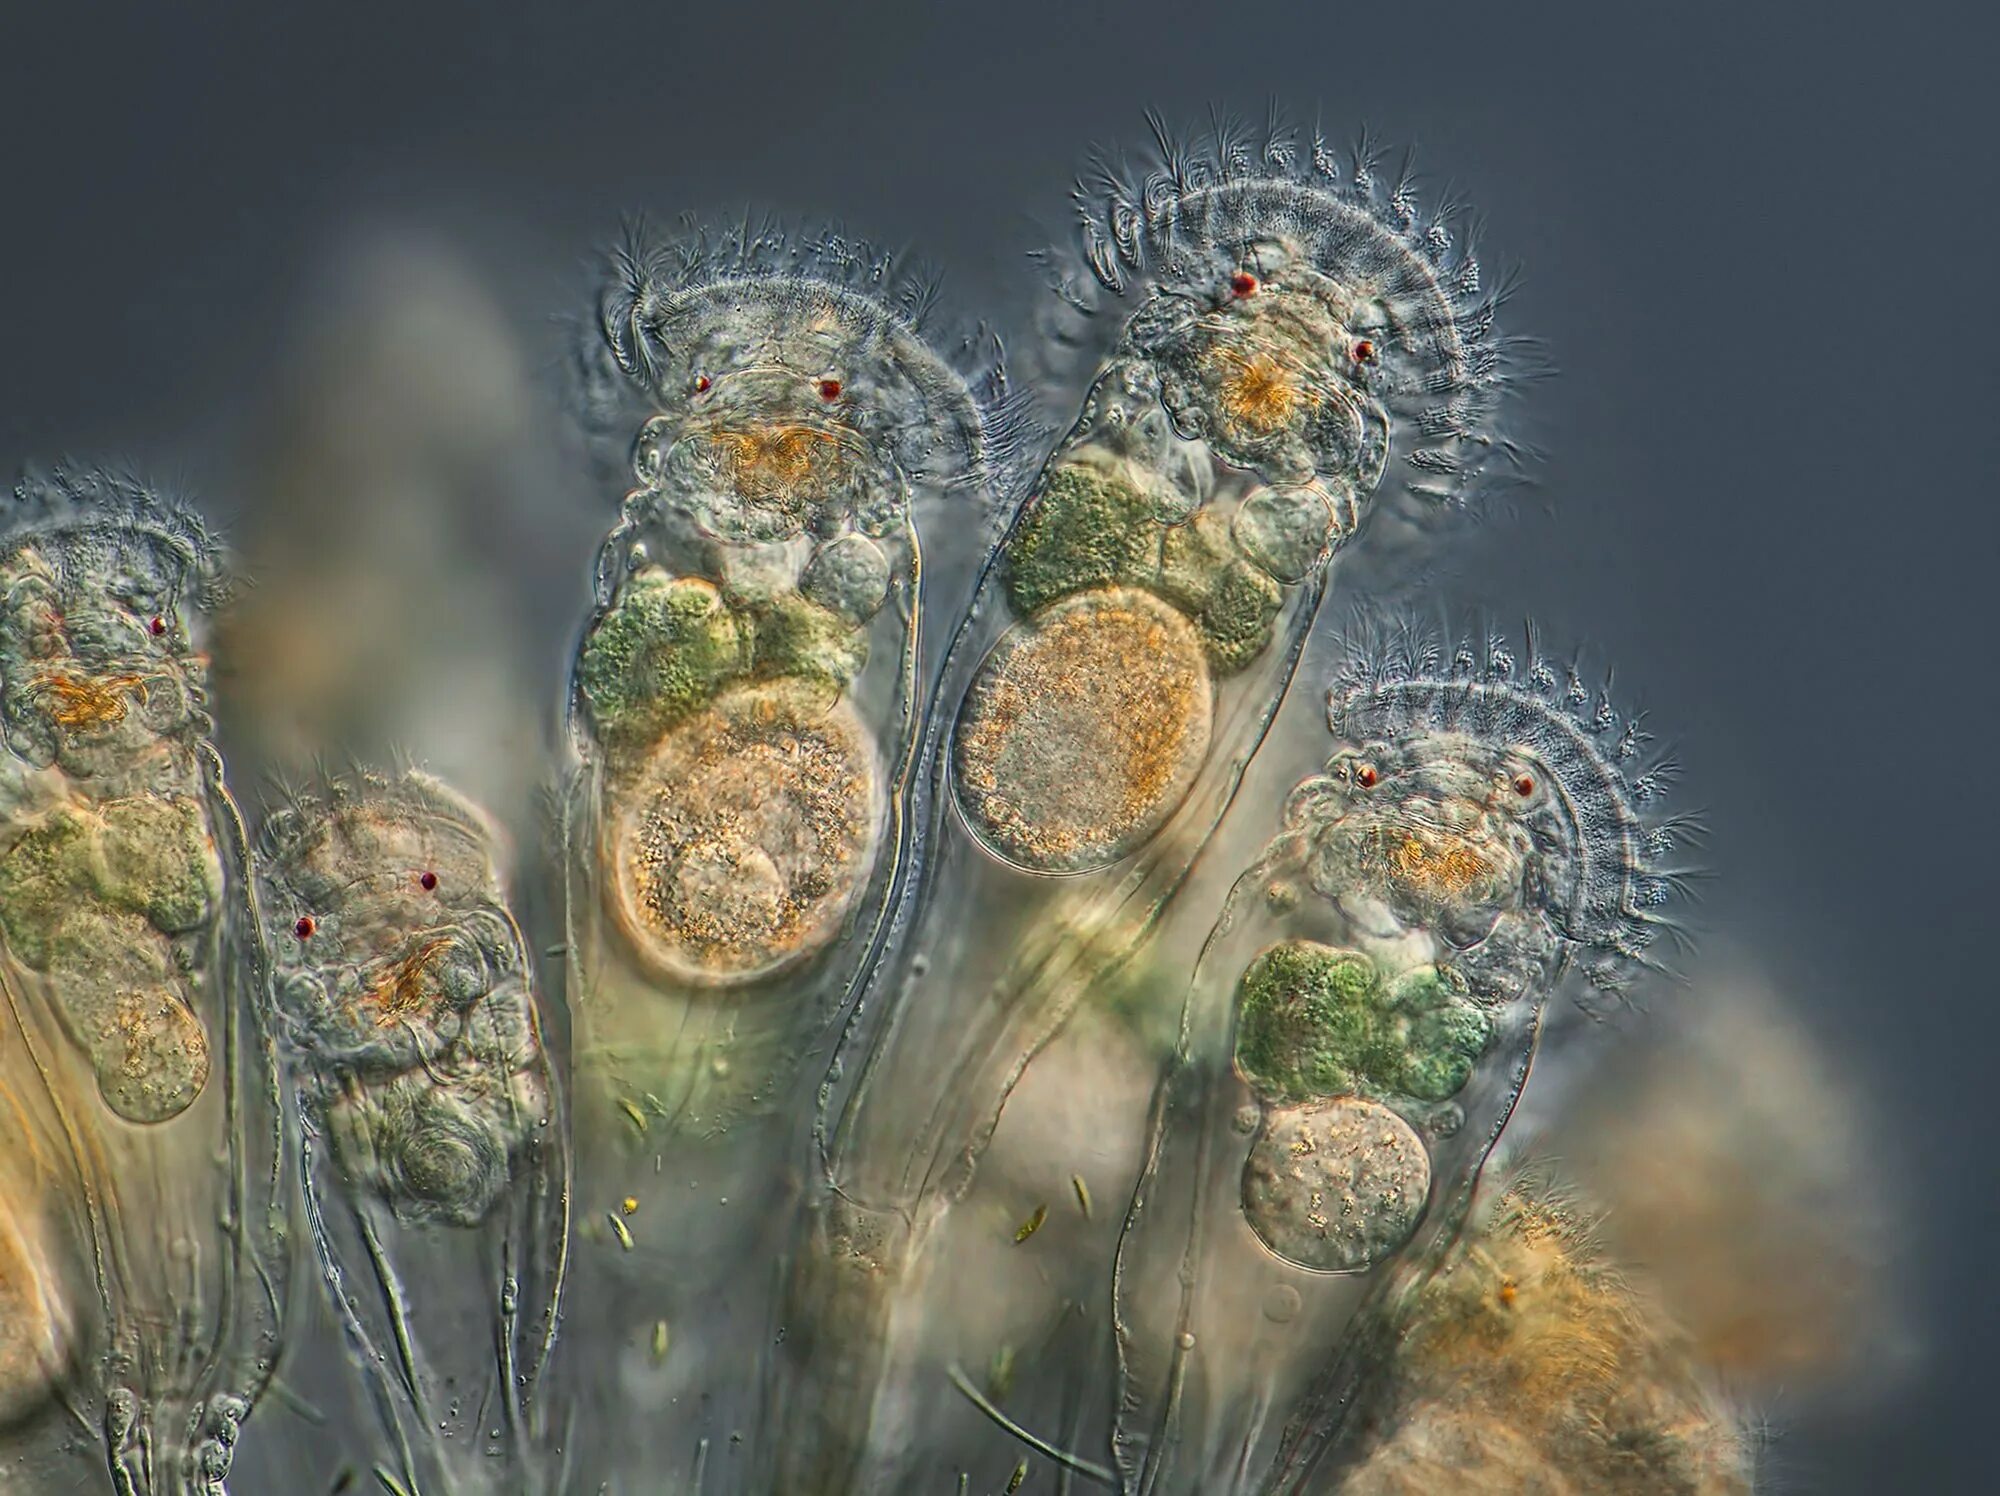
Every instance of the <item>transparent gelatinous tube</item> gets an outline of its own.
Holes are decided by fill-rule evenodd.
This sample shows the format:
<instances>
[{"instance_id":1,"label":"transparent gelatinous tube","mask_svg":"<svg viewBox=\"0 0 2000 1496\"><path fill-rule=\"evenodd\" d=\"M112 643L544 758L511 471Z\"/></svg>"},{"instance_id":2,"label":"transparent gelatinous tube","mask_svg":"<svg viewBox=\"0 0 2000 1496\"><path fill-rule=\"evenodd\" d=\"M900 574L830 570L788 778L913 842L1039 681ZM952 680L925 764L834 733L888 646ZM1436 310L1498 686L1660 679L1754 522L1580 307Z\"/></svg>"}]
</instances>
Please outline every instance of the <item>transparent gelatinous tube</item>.
<instances>
[{"instance_id":1,"label":"transparent gelatinous tube","mask_svg":"<svg viewBox=\"0 0 2000 1496\"><path fill-rule=\"evenodd\" d=\"M739 1434L755 1415L776 1313L776 1268L836 1020L868 965L911 852L906 802L936 649L998 531L995 503L1017 440L991 340L936 331L924 288L867 248L831 234L799 237L741 228L631 248L617 261L595 349L600 425L629 450L632 487L599 557L595 603L575 656L569 722L574 764L564 803L567 987L574 1024L584 1290L575 1312L613 1345L573 1364L620 1433L616 1444L584 1439L583 1475L652 1490L664 1469L715 1487L742 1478Z\"/></svg>"},{"instance_id":2,"label":"transparent gelatinous tube","mask_svg":"<svg viewBox=\"0 0 2000 1496\"><path fill-rule=\"evenodd\" d=\"M1288 1416L1326 1362L1379 1268L1447 1240L1463 1218L1473 1182L1524 1084L1548 1001L1574 973L1589 991L1615 991L1647 964L1679 873L1670 865L1681 826L1658 813L1671 766L1646 758L1647 735L1568 669L1490 638L1448 647L1406 632L1384 642L1355 639L1327 704L1338 747L1324 770L1293 790L1280 834L1234 888L1193 974L1176 1058L1156 1100L1144 1167L1119 1242L1115 1290L1122 1387L1114 1446L1126 1489L1151 1492L1262 1489Z\"/></svg>"},{"instance_id":3,"label":"transparent gelatinous tube","mask_svg":"<svg viewBox=\"0 0 2000 1496\"><path fill-rule=\"evenodd\" d=\"M1223 813L1283 698L1326 587L1329 558L1352 540L1381 488L1432 507L1458 497L1488 454L1498 361L1476 262L1408 204L1279 133L1252 150L1169 151L1159 171L1081 194L1092 317L1117 335L1089 379L1081 413L1040 471L952 645L937 703L921 812L932 852L905 890L892 939L843 1045L829 1107L832 1188L810 1256L824 1279L800 1287L827 1413L824 1450L797 1440L790 1480L801 1487L893 1486L910 1429L878 1426L868 1403L887 1363L891 1286L910 1287L923 1240L967 1186L1010 1095L1085 992L1142 946ZM891 1464L868 1466L871 1442Z\"/></svg>"},{"instance_id":4,"label":"transparent gelatinous tube","mask_svg":"<svg viewBox=\"0 0 2000 1496\"><path fill-rule=\"evenodd\" d=\"M22 481L0 525L0 1085L0 1486L25 1491L75 1489L85 1451L119 1493L220 1492L243 1424L278 1355L287 1261L281 1113L265 1013L269 972L250 898L244 833L211 739L203 632L225 589L218 552L196 518L121 476L60 471Z\"/></svg>"},{"instance_id":5,"label":"transparent gelatinous tube","mask_svg":"<svg viewBox=\"0 0 2000 1496\"><path fill-rule=\"evenodd\" d=\"M381 1411L402 1480L413 1490L509 1493L553 1489L556 1472L541 1377L556 1337L569 1227L567 1140L555 1075L544 1046L531 962L505 893L503 839L480 811L434 778L408 770L392 776L362 771L295 798L267 819L256 850L260 903L275 957L274 1002L302 1133L301 1168L314 1246L334 1305Z\"/></svg>"}]
</instances>

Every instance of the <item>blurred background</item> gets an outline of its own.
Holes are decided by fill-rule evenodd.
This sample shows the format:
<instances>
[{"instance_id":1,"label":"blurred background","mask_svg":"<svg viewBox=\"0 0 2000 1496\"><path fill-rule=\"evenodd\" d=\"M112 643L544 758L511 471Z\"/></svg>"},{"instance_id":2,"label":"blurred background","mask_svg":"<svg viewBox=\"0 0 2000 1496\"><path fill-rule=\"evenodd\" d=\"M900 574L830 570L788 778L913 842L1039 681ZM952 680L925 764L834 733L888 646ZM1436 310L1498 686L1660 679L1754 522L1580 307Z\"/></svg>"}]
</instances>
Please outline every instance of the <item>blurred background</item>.
<instances>
[{"instance_id":1,"label":"blurred background","mask_svg":"<svg viewBox=\"0 0 2000 1496\"><path fill-rule=\"evenodd\" d=\"M246 556L255 585L231 621L220 693L239 790L254 818L261 772L294 772L315 747L411 753L494 808L533 863L567 657L583 620L591 555L619 497L580 457L559 411L571 320L589 313L594 258L628 215L731 214L750 204L842 224L942 267L945 304L1025 342L1045 316L1033 249L1066 235L1070 178L1092 147L1144 146L1147 110L1197 125L1211 106L1261 119L1271 104L1344 144L1367 127L1392 167L1407 144L1427 185L1475 209L1492 272L1520 267L1507 325L1541 343L1557 371L1514 405L1516 429L1546 455L1439 573L1457 596L1609 663L1680 749L1712 833L1702 925L1835 1060L1814 1103L1861 1132L1886 1219L1880 1301L1908 1305L1899 1344L1839 1398L1779 1395L1774 1465L1788 1491L1989 1490L1987 1378L2000 1309L1987 1272L1995 1208L1992 1011L1996 718L1988 607L2000 545L1991 459L1977 456L1997 395L1991 276L1991 25L1929 6L1241 5L793 5L387 5L14 6L0 23L0 459L117 455L187 488ZM272 1453L252 1429L238 1477L253 1492Z\"/></svg>"}]
</instances>

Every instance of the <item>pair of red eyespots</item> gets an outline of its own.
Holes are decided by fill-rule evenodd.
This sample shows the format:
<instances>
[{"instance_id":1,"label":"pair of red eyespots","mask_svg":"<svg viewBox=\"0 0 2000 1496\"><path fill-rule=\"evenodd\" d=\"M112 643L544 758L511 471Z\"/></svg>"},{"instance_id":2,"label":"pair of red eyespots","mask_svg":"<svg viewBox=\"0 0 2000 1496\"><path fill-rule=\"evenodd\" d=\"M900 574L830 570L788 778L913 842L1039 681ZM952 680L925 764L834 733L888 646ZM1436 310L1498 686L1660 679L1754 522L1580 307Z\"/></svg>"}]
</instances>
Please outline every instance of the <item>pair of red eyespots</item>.
<instances>
[{"instance_id":1,"label":"pair of red eyespots","mask_svg":"<svg viewBox=\"0 0 2000 1496\"><path fill-rule=\"evenodd\" d=\"M1228 285L1231 295L1239 300L1256 295L1260 285L1258 278L1248 271L1238 271L1230 277ZM1363 338L1355 341L1349 351L1354 362L1358 364L1372 364L1376 359L1376 347L1372 340Z\"/></svg>"},{"instance_id":2,"label":"pair of red eyespots","mask_svg":"<svg viewBox=\"0 0 2000 1496\"><path fill-rule=\"evenodd\" d=\"M1375 787L1379 779L1378 771L1371 765L1363 764L1357 768L1354 775L1355 781L1363 789ZM1536 788L1536 782L1532 776L1523 772L1513 779L1512 786L1516 793L1524 798L1533 794Z\"/></svg>"},{"instance_id":3,"label":"pair of red eyespots","mask_svg":"<svg viewBox=\"0 0 2000 1496\"><path fill-rule=\"evenodd\" d=\"M317 932L317 922L311 915L301 915L295 923L294 929L295 937L301 941L309 940ZM438 875L433 871L427 870L419 874L416 881L425 892L434 892L439 884Z\"/></svg>"},{"instance_id":4,"label":"pair of red eyespots","mask_svg":"<svg viewBox=\"0 0 2000 1496\"><path fill-rule=\"evenodd\" d=\"M816 390L821 399L829 403L838 399L843 391L842 381L828 376L817 381ZM706 393L712 386L712 380L705 373L695 376L693 387L696 393Z\"/></svg>"}]
</instances>

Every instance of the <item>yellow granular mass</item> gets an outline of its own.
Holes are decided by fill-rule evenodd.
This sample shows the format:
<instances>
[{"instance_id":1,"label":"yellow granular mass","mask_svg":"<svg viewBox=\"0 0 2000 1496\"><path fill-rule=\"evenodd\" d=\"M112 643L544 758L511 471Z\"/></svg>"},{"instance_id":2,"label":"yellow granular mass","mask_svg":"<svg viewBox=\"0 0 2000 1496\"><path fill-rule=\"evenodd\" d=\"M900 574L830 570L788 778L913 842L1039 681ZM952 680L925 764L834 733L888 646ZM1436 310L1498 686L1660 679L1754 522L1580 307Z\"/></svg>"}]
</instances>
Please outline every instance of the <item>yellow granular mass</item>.
<instances>
[{"instance_id":1,"label":"yellow granular mass","mask_svg":"<svg viewBox=\"0 0 2000 1496\"><path fill-rule=\"evenodd\" d=\"M1201 636L1188 618L1147 592L1113 587L1074 595L1009 633L979 669L956 730L955 765L960 802L981 838L999 855L1035 871L1064 872L1105 865L1133 851L1163 823L1184 798L1205 760L1211 731L1212 691Z\"/></svg>"},{"instance_id":2,"label":"yellow granular mass","mask_svg":"<svg viewBox=\"0 0 2000 1496\"><path fill-rule=\"evenodd\" d=\"M1605 1496L1748 1496L1750 1461L1734 1419L1683 1335L1630 1280L1599 1257L1583 1220L1547 1188L1527 1182L1487 1206L1484 1219L1408 1303L1391 1367L1393 1405L1370 1417L1383 1429L1378 1442L1341 1489L1374 1496L1409 1496L1445 1489L1486 1496L1593 1492Z\"/></svg>"},{"instance_id":3,"label":"yellow granular mass","mask_svg":"<svg viewBox=\"0 0 2000 1496\"><path fill-rule=\"evenodd\" d=\"M1389 877L1409 891L1432 900L1461 898L1492 872L1492 864L1464 840L1447 834L1411 831L1397 832L1384 832L1379 845L1382 867Z\"/></svg>"},{"instance_id":4,"label":"yellow granular mass","mask_svg":"<svg viewBox=\"0 0 2000 1496\"><path fill-rule=\"evenodd\" d=\"M1218 349L1215 356L1233 368L1222 381L1219 393L1225 411L1245 429L1265 436L1289 425L1301 406L1315 403L1318 395L1301 385L1273 356L1261 352L1245 357L1226 347Z\"/></svg>"},{"instance_id":5,"label":"yellow granular mass","mask_svg":"<svg viewBox=\"0 0 2000 1496\"><path fill-rule=\"evenodd\" d=\"M716 430L709 436L718 469L744 498L764 504L792 507L814 502L828 486L843 462L843 450L832 432L805 425L789 424L770 427Z\"/></svg>"},{"instance_id":6,"label":"yellow granular mass","mask_svg":"<svg viewBox=\"0 0 2000 1496\"><path fill-rule=\"evenodd\" d=\"M851 706L795 680L727 692L711 709L670 731L618 798L606 848L613 913L636 951L646 963L680 980L719 984L755 980L810 954L831 941L869 876L884 810L872 742Z\"/></svg>"}]
</instances>

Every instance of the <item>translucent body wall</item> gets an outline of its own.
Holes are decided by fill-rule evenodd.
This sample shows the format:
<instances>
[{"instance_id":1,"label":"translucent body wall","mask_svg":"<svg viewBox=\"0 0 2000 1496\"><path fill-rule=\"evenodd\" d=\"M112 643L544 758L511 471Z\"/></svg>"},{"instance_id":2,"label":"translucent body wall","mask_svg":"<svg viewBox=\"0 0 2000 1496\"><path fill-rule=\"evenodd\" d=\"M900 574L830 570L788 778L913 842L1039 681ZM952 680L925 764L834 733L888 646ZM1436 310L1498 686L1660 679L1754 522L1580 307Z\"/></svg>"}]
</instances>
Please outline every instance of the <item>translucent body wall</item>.
<instances>
[{"instance_id":1,"label":"translucent body wall","mask_svg":"<svg viewBox=\"0 0 2000 1496\"><path fill-rule=\"evenodd\" d=\"M433 407L484 452L385 499L397 431L355 456L333 380L294 435L312 460L300 510L349 516L316 542L252 531L269 582L232 599L228 564L192 511L118 475L61 472L22 481L0 539L0 1486L36 1493L277 1489L416 1493L1344 1492L1747 1493L1761 1488L1764 1399L1879 1350L1886 1316L1860 1306L1882 1228L1856 1187L1866 1127L1789 1003L1693 953L1701 829L1650 726L1571 654L1485 626L1438 580L1432 557L1516 464L1505 427L1520 347L1460 226L1360 159L1281 131L1158 146L1150 167L1085 175L1074 248L1051 254L1058 310L1011 385L992 330L949 321L927 281L848 235L746 224L631 237L606 263L569 386L596 535L545 679L510 622L518 604L444 559L507 528L505 506L467 503L534 443L497 411L526 398L497 350L477 401ZM216 743L212 664L260 782L245 831ZM450 624L406 645L400 586L366 601L381 575L439 581ZM320 609L354 613L353 655L310 673ZM421 292L478 337L478 304L424 271ZM426 691L424 661L449 659L454 688Z\"/></svg>"}]
</instances>

